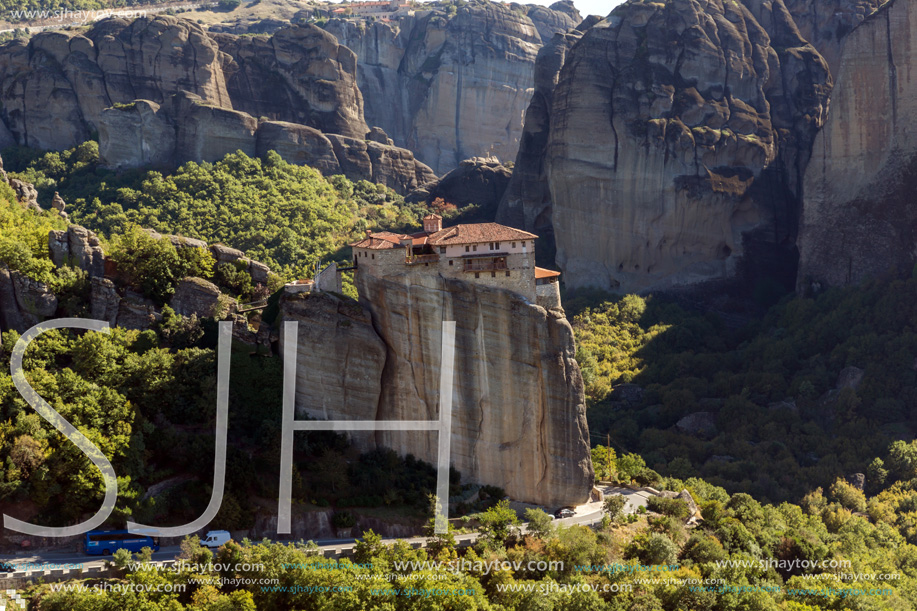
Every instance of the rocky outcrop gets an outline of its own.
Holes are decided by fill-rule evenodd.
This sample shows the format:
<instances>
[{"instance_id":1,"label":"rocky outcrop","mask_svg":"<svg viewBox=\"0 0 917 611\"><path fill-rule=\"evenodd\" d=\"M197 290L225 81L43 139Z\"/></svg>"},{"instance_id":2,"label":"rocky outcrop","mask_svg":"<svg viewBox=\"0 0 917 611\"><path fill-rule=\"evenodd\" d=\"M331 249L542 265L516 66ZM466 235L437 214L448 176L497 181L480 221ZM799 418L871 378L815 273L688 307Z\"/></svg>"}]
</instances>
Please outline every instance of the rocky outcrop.
<instances>
[{"instance_id":1,"label":"rocky outcrop","mask_svg":"<svg viewBox=\"0 0 917 611\"><path fill-rule=\"evenodd\" d=\"M429 420L438 419L442 320L456 320L456 341L451 450L452 464L466 480L500 486L514 499L554 506L587 501L593 483L582 381L575 359L572 329L560 310L547 311L514 293L429 274L411 272L382 278L356 274L363 307L352 304L346 312L333 297L309 294L284 299L281 310L282 320L300 320L297 409L328 419ZM427 432L376 432L374 442L435 463L437 452L437 435Z\"/></svg>"},{"instance_id":2,"label":"rocky outcrop","mask_svg":"<svg viewBox=\"0 0 917 611\"><path fill-rule=\"evenodd\" d=\"M129 21L115 18L98 22L84 34L57 31L38 34L27 41L20 39L4 45L0 51L0 101L3 107L3 119L19 144L42 149L61 149L74 146L88 139L91 132L97 130L102 110L118 103L129 103L136 99L146 99L160 104L177 91L188 91L215 105L232 108L221 65L228 60L220 53L217 43L199 26L189 21L166 16Z\"/></svg>"},{"instance_id":3,"label":"rocky outcrop","mask_svg":"<svg viewBox=\"0 0 917 611\"><path fill-rule=\"evenodd\" d=\"M353 180L367 180L388 186L403 194L436 177L429 168L416 160L410 151L378 142L323 133L314 128L299 124L276 121L261 121L244 112L214 106L191 94L179 93L170 99L168 107L144 100L107 109L101 115L100 155L104 164L114 168L129 168L150 165L174 165L188 161L214 162L238 150L250 156L264 156L272 150L291 163L305 164L317 169L326 176L343 173Z\"/></svg>"},{"instance_id":4,"label":"rocky outcrop","mask_svg":"<svg viewBox=\"0 0 917 611\"><path fill-rule=\"evenodd\" d=\"M771 273L783 263L792 265L801 177L813 136L824 120L831 81L827 66L816 50L799 36L779 2L771 4L767 23L777 23L770 34L743 4L716 1L701 5L679 0L667 4L631 3L617 8L608 19L593 26L569 52L554 95L551 129L545 160L553 203L552 219L560 263L568 286L591 285L625 291L642 291L734 277L741 263L759 265Z\"/></svg>"},{"instance_id":5,"label":"rocky outcrop","mask_svg":"<svg viewBox=\"0 0 917 611\"><path fill-rule=\"evenodd\" d=\"M227 86L235 108L255 116L297 123L346 136L362 138L368 130L363 117L363 96L357 84L357 58L352 50L341 44L329 33L315 26L306 24L283 28L271 36L240 37L226 34L213 34L214 40L231 59L225 66Z\"/></svg>"},{"instance_id":6,"label":"rocky outcrop","mask_svg":"<svg viewBox=\"0 0 917 611\"><path fill-rule=\"evenodd\" d=\"M425 184L414 191L405 199L409 202L431 203L437 198L442 198L445 202L461 207L471 204L479 206L478 214L483 218L493 218L509 183L512 172L495 158L472 158L461 162L458 167L441 178Z\"/></svg>"},{"instance_id":7,"label":"rocky outcrop","mask_svg":"<svg viewBox=\"0 0 917 611\"><path fill-rule=\"evenodd\" d=\"M8 179L8 184L13 190L20 204L30 209L37 211L42 211L37 201L38 195L37 190L32 183L29 183L16 178Z\"/></svg>"},{"instance_id":8,"label":"rocky outcrop","mask_svg":"<svg viewBox=\"0 0 917 611\"><path fill-rule=\"evenodd\" d=\"M426 11L400 20L397 24L367 23L333 20L325 26L341 43L354 50L358 57L358 82L364 98L364 113L368 122L383 128L396 144L407 148L438 173L449 171L466 158L493 154L503 160L511 160L515 155L522 128L522 115L531 93L533 64L542 39L538 29L549 33L573 23L569 14L540 7L536 12L539 29L520 5L518 10L496 3L476 3L460 8L455 16L450 18L440 11Z\"/></svg>"},{"instance_id":9,"label":"rocky outcrop","mask_svg":"<svg viewBox=\"0 0 917 611\"><path fill-rule=\"evenodd\" d=\"M323 291L284 296L281 302L283 321L300 321L297 348L298 369L296 391L297 414L301 418L306 415L313 418L332 419L347 414L346 418L366 420L375 419L381 388L386 346L374 329L369 311L353 302L342 300Z\"/></svg>"},{"instance_id":10,"label":"rocky outcrop","mask_svg":"<svg viewBox=\"0 0 917 611\"><path fill-rule=\"evenodd\" d=\"M21 332L30 327L55 314L58 302L57 296L53 293L48 285L31 279L15 270L9 270L6 265L0 265L0 321L5 329L15 329Z\"/></svg>"},{"instance_id":11,"label":"rocky outcrop","mask_svg":"<svg viewBox=\"0 0 917 611\"><path fill-rule=\"evenodd\" d=\"M92 232L78 225L70 225L66 231L50 231L49 236L49 251L52 262L58 267L65 265L82 269L88 272L90 277L102 277L105 271L104 254L98 237Z\"/></svg>"},{"instance_id":12,"label":"rocky outcrop","mask_svg":"<svg viewBox=\"0 0 917 611\"><path fill-rule=\"evenodd\" d=\"M543 43L550 41L555 34L567 32L575 27L583 19L571 0L562 0L553 4L549 7L537 5L529 5L524 7L526 14L535 26ZM516 10L522 7L513 3L510 7Z\"/></svg>"},{"instance_id":13,"label":"rocky outcrop","mask_svg":"<svg viewBox=\"0 0 917 611\"><path fill-rule=\"evenodd\" d=\"M692 285L712 280L744 280L747 287L768 276L791 288L796 280L800 218L803 213L804 178L818 130L826 123L834 68L841 70L844 41L875 22L878 0L793 0L696 3L686 0L664 3L625 3L587 31L557 36L541 50L536 69L536 90L529 107L513 179L499 210L498 220L556 239L556 262L564 269L567 286L594 286L621 291L643 291ZM873 75L885 74L886 53L879 44L864 53L875 64ZM838 120L838 137L852 117ZM822 154L816 142L814 158Z\"/></svg>"},{"instance_id":14,"label":"rocky outcrop","mask_svg":"<svg viewBox=\"0 0 917 611\"><path fill-rule=\"evenodd\" d=\"M170 307L178 314L189 317L193 315L202 318L212 317L218 314L220 307L221 290L216 285L202 278L189 277L180 281L169 303Z\"/></svg>"},{"instance_id":15,"label":"rocky outcrop","mask_svg":"<svg viewBox=\"0 0 917 611\"><path fill-rule=\"evenodd\" d=\"M916 261L917 211L911 204L917 176L917 84L908 75L912 66L917 66L917 14L914 3L892 0L849 35L844 46L827 123L815 139L812 158L805 175L805 199L799 245L798 290L805 292L820 286L853 284L888 273L911 273Z\"/></svg>"},{"instance_id":16,"label":"rocky outcrop","mask_svg":"<svg viewBox=\"0 0 917 611\"><path fill-rule=\"evenodd\" d=\"M60 31L39 33L28 41L18 40L0 47L0 101L4 123L19 144L42 149L65 149L86 141L94 130L109 134L108 158L116 162L123 158L159 162L172 147L168 126L159 108L183 91L209 109L195 108L185 132L194 143L202 139L216 148L222 141L228 149L241 122L229 112L240 111L257 124L259 117L298 123L325 131L362 139L368 130L362 111L362 96L356 84L356 56L326 31L311 25L287 26L270 37L241 37L225 34L209 34L196 23L168 16L132 20L110 19L96 23L84 34ZM113 131L134 135L141 131L143 144L110 137ZM135 111L127 114L105 110L112 108ZM220 139L219 128L227 129L226 139ZM206 130L198 139L192 136L200 129Z\"/></svg>"},{"instance_id":17,"label":"rocky outcrop","mask_svg":"<svg viewBox=\"0 0 917 611\"><path fill-rule=\"evenodd\" d=\"M160 104L147 100L136 100L130 104L104 109L100 115L99 126L99 146L100 158L113 168L128 168L154 166L165 166L173 163L176 145L175 127L162 109Z\"/></svg>"}]
</instances>

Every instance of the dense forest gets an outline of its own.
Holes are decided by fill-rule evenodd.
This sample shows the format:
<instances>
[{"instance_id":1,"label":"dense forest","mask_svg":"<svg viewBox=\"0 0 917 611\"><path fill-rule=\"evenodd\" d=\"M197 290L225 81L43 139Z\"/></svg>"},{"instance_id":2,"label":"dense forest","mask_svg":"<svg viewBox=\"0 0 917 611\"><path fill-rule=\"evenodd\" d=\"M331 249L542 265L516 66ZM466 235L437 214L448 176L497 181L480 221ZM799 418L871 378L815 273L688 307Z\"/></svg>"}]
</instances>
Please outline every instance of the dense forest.
<instances>
[{"instance_id":1,"label":"dense forest","mask_svg":"<svg viewBox=\"0 0 917 611\"><path fill-rule=\"evenodd\" d=\"M917 278L876 280L864 286L829 290L813 297L786 297L762 318L738 330L727 326L715 315L687 311L662 298L630 296L586 305L573 318L580 362L588 389L590 431L600 440L608 434L619 449L640 453L655 470L679 477L695 474L732 491L743 491L769 501L798 500L810 489L855 472L869 475L870 462L893 439L913 439L917 424L912 407L917 399Z\"/></svg>"},{"instance_id":2,"label":"dense forest","mask_svg":"<svg viewBox=\"0 0 917 611\"><path fill-rule=\"evenodd\" d=\"M690 493L702 512L700 525L685 525L689 510L681 500L657 500L639 517L623 516L613 502L600 529L555 527L542 513L531 513L529 534L519 533L497 490L486 490L460 509L485 535L473 550L460 552L467 561L562 561L563 569L446 572L442 569L417 571L409 586L475 591L448 599L455 609L607 609L616 611L913 609L917 592L917 443L913 442L912 404L917 395L916 279L878 279L863 286L783 299L762 318L740 328L656 296L574 294L564 301L574 328L589 403L588 420L597 445L593 454L598 478ZM139 229L145 227L239 247L287 277L308 273L315 259L348 259L346 243L366 228L411 228L429 208L409 205L387 189L287 164L274 154L257 160L238 153L212 164L186 164L174 172L135 171L116 173L99 168L97 145L49 154L9 149L3 157L10 174L35 183L44 208L57 191L67 200L69 218L101 233L107 256L148 296L164 304L177 281L189 273L214 280L234 297L246 291L202 249L177 249ZM129 519L166 525L186 522L200 514L209 499L215 411L216 319L192 321L164 308L162 320L146 332L114 328L110 334L55 331L43 334L26 352L27 377L35 389L109 455L119 476L120 497L109 527ZM127 583L189 583L186 593L80 593L35 586L27 594L40 609L244 609L445 608L443 599L372 594L380 588L402 586L394 561L456 557L451 536L437 538L431 552L382 543L371 534L360 544L355 562L372 562L375 568L320 568L311 547L245 543L224 546L217 557L266 564L266 572L250 575L124 570ZM13 389L8 355L19 334L4 331L0 353L0 509L22 519L63 525L99 504L102 481L84 456L42 422ZM296 434L294 492L297 511L328 511L336 527L353 526L358 515L406 516L420 525L428 514L435 473L426 463L385 450L363 454L335 434L314 432ZM227 493L213 528L246 529L275 508L279 463L282 370L279 361L237 348L232 355ZM0 184L0 262L50 286L59 298L59 315L86 316L88 281L84 272L50 263L47 232L67 225L57 214L23 209L5 184ZM201 584L199 579L237 576L278 578L282 587L352 585L348 592L330 595ZM628 571L575 570L612 565L679 565L661 580ZM519 585L615 585L615 591L506 591ZM183 546L186 559L207 560L209 553L190 540ZM786 569L792 560L836 563L828 569ZM856 572L897 575L887 583L845 577ZM161 494L146 497L147 488L170 479L174 484ZM702 580L742 591L705 591ZM470 490L453 471L453 494ZM857 588L889 590L880 595L855 593ZM203 465L189 479L186 465ZM461 212L439 204L452 219Z\"/></svg>"},{"instance_id":3,"label":"dense forest","mask_svg":"<svg viewBox=\"0 0 917 611\"><path fill-rule=\"evenodd\" d=\"M900 443L889 450L896 459L881 494L870 499L843 479L807 495L800 504L763 505L745 493L731 494L698 478L663 480L664 488L688 490L704 516L698 527L686 524L687 504L678 498L649 504L649 510L625 515L614 498L605 503L605 517L598 528L557 525L541 510L526 511L527 531L519 529L519 520L501 501L475 516L480 537L472 548L457 549L453 532L436 536L429 529L430 545L425 551L403 542L386 543L369 530L357 545L353 559L323 558L312 544L227 543L214 554L190 537L182 545L183 568L175 571L151 570L141 562L131 566L130 553L119 552L114 561L124 568L123 584L166 584L188 587L182 592L57 591L50 585L36 585L26 592L33 606L49 611L112 609L224 610L353 609L423 610L720 611L914 610L917 599L917 549L912 514L916 497L917 445ZM647 475L639 457L607 454L603 462L609 478L624 484ZM250 585L226 586L220 579L251 579ZM436 567L401 564L430 560L444 563ZM230 568L214 569L211 562Z\"/></svg>"},{"instance_id":4,"label":"dense forest","mask_svg":"<svg viewBox=\"0 0 917 611\"><path fill-rule=\"evenodd\" d=\"M347 259L346 244L367 229L415 229L430 208L417 204L409 205L391 189L362 180L355 183L340 175L325 178L313 168L288 163L272 151L262 160L237 152L215 163L187 163L171 173L137 170L117 173L100 167L97 142L91 141L67 151L44 153L25 148L5 149L2 154L5 168L11 175L36 185L41 206L48 208L55 191L65 199L71 220L106 236L123 234L132 225L236 247L285 277L310 277L316 259ZM453 206L438 209L447 219L461 213Z\"/></svg>"}]
</instances>

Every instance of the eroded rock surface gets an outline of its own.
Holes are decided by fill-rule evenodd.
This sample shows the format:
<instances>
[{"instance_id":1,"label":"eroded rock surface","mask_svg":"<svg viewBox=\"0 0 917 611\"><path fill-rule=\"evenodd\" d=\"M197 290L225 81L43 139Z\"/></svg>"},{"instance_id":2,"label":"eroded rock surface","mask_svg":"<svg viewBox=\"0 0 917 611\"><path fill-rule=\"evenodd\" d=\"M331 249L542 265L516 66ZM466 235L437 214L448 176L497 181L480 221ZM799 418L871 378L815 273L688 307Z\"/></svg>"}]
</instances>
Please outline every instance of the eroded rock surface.
<instances>
[{"instance_id":1,"label":"eroded rock surface","mask_svg":"<svg viewBox=\"0 0 917 611\"><path fill-rule=\"evenodd\" d=\"M579 36L575 33L557 37L542 49L536 72L536 90L530 105L513 179L497 219L556 238L556 262L564 269L567 286L595 286L622 291L645 291L741 277L750 286L766 275L791 288L795 280L804 177L818 132L828 118L828 97L833 86L832 67L839 65L844 41L875 21L876 0L846 0L839 5L818 0L746 0L739 2L675 0L667 3L629 2ZM875 75L887 74L887 52L876 46L870 50Z\"/></svg>"},{"instance_id":2,"label":"eroded rock surface","mask_svg":"<svg viewBox=\"0 0 917 611\"><path fill-rule=\"evenodd\" d=\"M507 161L514 158L522 128L522 117L531 95L533 65L544 33L565 30L576 22L565 5L561 11L540 7L519 7L518 11L509 6L489 3L464 6L451 19L439 11L424 11L393 24L379 22L363 24L334 19L325 26L341 43L354 50L358 57L358 82L364 98L364 112L368 123L382 127L398 146L406 147L438 173L446 173L468 157L492 155Z\"/></svg>"},{"instance_id":3,"label":"eroded rock surface","mask_svg":"<svg viewBox=\"0 0 917 611\"><path fill-rule=\"evenodd\" d=\"M501 486L512 498L552 506L586 502L593 483L582 379L574 357L573 331L560 310L547 311L514 293L419 272L380 278L357 274L362 307L351 304L346 312L329 296L286 297L282 303L283 320L299 320L297 409L328 419L429 420L438 419L442 320L456 320L456 339L451 450L452 463L465 480ZM427 432L377 432L374 442L435 463L437 451L437 435Z\"/></svg>"},{"instance_id":4,"label":"eroded rock surface","mask_svg":"<svg viewBox=\"0 0 917 611\"><path fill-rule=\"evenodd\" d=\"M799 245L800 261L797 288L804 292L820 286L853 284L888 273L910 273L917 259L917 211L912 204L917 174L917 83L908 75L917 62L917 13L912 2L893 0L848 35L842 54L827 123L815 139L812 158L805 175L805 199Z\"/></svg>"}]
</instances>

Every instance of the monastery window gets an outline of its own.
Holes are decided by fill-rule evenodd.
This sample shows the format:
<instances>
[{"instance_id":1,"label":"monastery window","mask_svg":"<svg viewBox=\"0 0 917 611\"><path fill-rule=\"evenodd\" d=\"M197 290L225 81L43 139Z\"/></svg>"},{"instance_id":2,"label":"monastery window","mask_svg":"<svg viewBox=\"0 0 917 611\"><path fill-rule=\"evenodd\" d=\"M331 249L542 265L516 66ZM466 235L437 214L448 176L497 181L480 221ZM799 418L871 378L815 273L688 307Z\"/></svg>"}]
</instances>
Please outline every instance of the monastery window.
<instances>
[{"instance_id":1,"label":"monastery window","mask_svg":"<svg viewBox=\"0 0 917 611\"><path fill-rule=\"evenodd\" d=\"M522 240L521 245L523 248L526 246L526 242L524 241L523 242Z\"/></svg>"},{"instance_id":2,"label":"monastery window","mask_svg":"<svg viewBox=\"0 0 917 611\"><path fill-rule=\"evenodd\" d=\"M442 246L439 249L440 254L445 254L446 252L446 247Z\"/></svg>"},{"instance_id":3,"label":"monastery window","mask_svg":"<svg viewBox=\"0 0 917 611\"><path fill-rule=\"evenodd\" d=\"M475 272L475 278L480 278L479 272Z\"/></svg>"},{"instance_id":4,"label":"monastery window","mask_svg":"<svg viewBox=\"0 0 917 611\"><path fill-rule=\"evenodd\" d=\"M472 248L472 249L475 253L477 249L477 245L473 245Z\"/></svg>"},{"instance_id":5,"label":"monastery window","mask_svg":"<svg viewBox=\"0 0 917 611\"><path fill-rule=\"evenodd\" d=\"M516 248L516 242L512 242L512 248Z\"/></svg>"},{"instance_id":6,"label":"monastery window","mask_svg":"<svg viewBox=\"0 0 917 611\"><path fill-rule=\"evenodd\" d=\"M465 248L465 252L469 252L470 250L470 246L466 245Z\"/></svg>"},{"instance_id":7,"label":"monastery window","mask_svg":"<svg viewBox=\"0 0 917 611\"><path fill-rule=\"evenodd\" d=\"M449 266L453 266L454 261L450 259L449 262Z\"/></svg>"},{"instance_id":8,"label":"monastery window","mask_svg":"<svg viewBox=\"0 0 917 611\"><path fill-rule=\"evenodd\" d=\"M508 269L505 273L506 277L510 277L511 273Z\"/></svg>"},{"instance_id":9,"label":"monastery window","mask_svg":"<svg viewBox=\"0 0 917 611\"><path fill-rule=\"evenodd\" d=\"M494 250L499 250L500 248L500 243L496 241Z\"/></svg>"},{"instance_id":10,"label":"monastery window","mask_svg":"<svg viewBox=\"0 0 917 611\"><path fill-rule=\"evenodd\" d=\"M496 277L496 273L495 272L491 272L491 277L494 278Z\"/></svg>"},{"instance_id":11,"label":"monastery window","mask_svg":"<svg viewBox=\"0 0 917 611\"><path fill-rule=\"evenodd\" d=\"M371 256L371 258L374 260L375 257L373 253Z\"/></svg>"}]
</instances>

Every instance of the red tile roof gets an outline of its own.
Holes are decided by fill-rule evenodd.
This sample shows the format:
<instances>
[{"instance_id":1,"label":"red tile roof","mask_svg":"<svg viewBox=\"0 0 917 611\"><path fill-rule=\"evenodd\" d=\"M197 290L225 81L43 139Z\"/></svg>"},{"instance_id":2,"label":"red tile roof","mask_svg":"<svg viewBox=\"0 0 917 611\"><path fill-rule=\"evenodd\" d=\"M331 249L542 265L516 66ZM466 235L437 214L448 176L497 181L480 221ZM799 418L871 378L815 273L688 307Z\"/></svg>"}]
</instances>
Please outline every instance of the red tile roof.
<instances>
[{"instance_id":1,"label":"red tile roof","mask_svg":"<svg viewBox=\"0 0 917 611\"><path fill-rule=\"evenodd\" d=\"M399 248L404 248L401 244L401 239L410 239L413 237L402 234L396 234L389 232L373 233L361 240L350 244L351 247L367 248L373 250L379 250Z\"/></svg>"},{"instance_id":2,"label":"red tile roof","mask_svg":"<svg viewBox=\"0 0 917 611\"><path fill-rule=\"evenodd\" d=\"M432 245L453 245L533 239L538 237L534 234L495 223L478 223L476 224L463 224L445 228L429 236L428 243Z\"/></svg>"},{"instance_id":3,"label":"red tile roof","mask_svg":"<svg viewBox=\"0 0 917 611\"><path fill-rule=\"evenodd\" d=\"M536 280L539 279L557 277L561 275L561 272L545 269L546 268L535 267L535 276Z\"/></svg>"},{"instance_id":4,"label":"red tile roof","mask_svg":"<svg viewBox=\"0 0 917 611\"><path fill-rule=\"evenodd\" d=\"M353 247L364 248L376 250L402 248L401 241L410 239L413 246L421 246L427 244L434 246L456 245L536 239L537 235L495 223L478 223L476 224L463 224L445 228L433 233L419 232L408 235L389 232L381 232L373 233L359 241L349 244Z\"/></svg>"}]
</instances>

